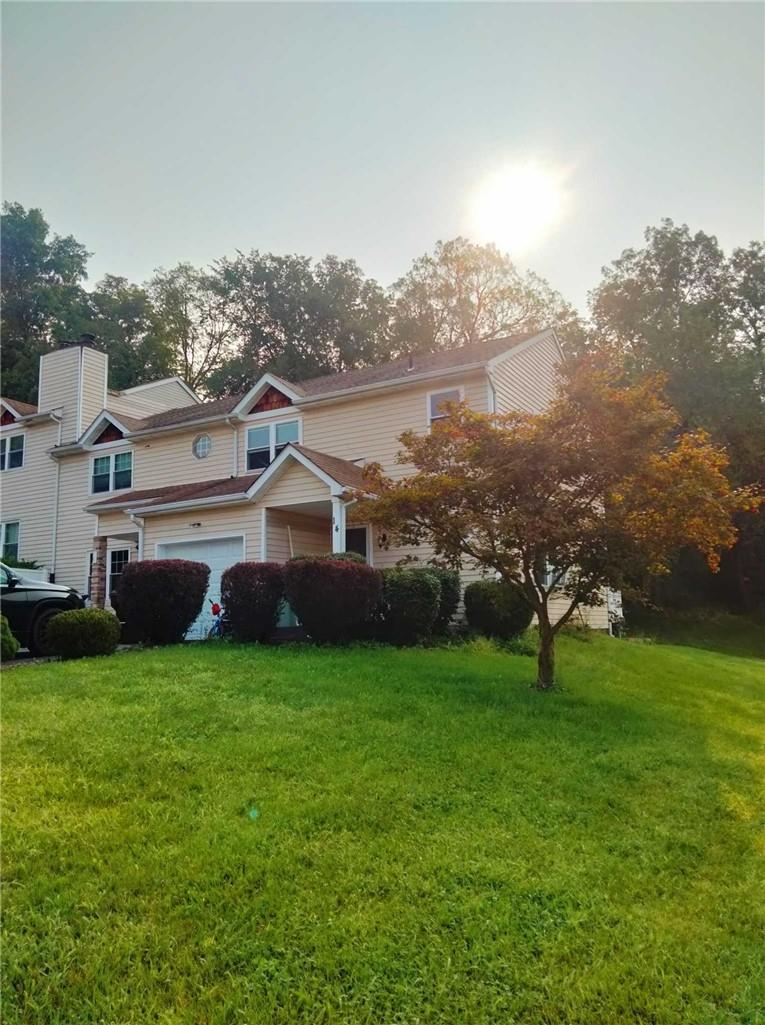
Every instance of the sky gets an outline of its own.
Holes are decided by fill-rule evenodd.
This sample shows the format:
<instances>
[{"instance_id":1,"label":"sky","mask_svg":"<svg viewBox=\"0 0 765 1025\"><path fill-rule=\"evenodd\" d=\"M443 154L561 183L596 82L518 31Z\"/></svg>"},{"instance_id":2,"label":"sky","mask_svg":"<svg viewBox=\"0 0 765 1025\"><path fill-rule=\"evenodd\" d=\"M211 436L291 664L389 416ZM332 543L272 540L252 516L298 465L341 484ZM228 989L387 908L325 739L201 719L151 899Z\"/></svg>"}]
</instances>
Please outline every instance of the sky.
<instances>
[{"instance_id":1,"label":"sky","mask_svg":"<svg viewBox=\"0 0 765 1025\"><path fill-rule=\"evenodd\" d=\"M518 267L534 269L581 308L605 265L642 240L644 228L666 216L716 235L726 250L765 235L765 6L756 3L272 4L240 3L28 3L2 4L2 167L4 199L42 208L54 232L75 235L93 254L88 268L91 282L108 272L139 281L184 259L200 266L238 249L354 257L366 273L388 286L438 240L461 234L508 248ZM527 214L532 228L521 246L512 219Z\"/></svg>"}]
</instances>

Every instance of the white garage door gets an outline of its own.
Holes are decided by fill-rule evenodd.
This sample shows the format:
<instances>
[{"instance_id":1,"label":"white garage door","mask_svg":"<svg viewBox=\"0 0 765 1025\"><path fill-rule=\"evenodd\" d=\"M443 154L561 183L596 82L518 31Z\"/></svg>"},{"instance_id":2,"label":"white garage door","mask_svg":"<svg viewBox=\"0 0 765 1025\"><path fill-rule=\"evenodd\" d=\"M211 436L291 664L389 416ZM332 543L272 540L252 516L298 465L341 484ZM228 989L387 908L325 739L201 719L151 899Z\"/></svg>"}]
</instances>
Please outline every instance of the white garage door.
<instances>
[{"instance_id":1,"label":"white garage door","mask_svg":"<svg viewBox=\"0 0 765 1025\"><path fill-rule=\"evenodd\" d=\"M236 537L166 543L157 545L156 558L193 560L207 564L211 570L208 590L202 611L186 635L188 639L205 639L212 625L212 618L210 601L220 601L221 578L225 569L244 559L244 545L242 537Z\"/></svg>"}]
</instances>

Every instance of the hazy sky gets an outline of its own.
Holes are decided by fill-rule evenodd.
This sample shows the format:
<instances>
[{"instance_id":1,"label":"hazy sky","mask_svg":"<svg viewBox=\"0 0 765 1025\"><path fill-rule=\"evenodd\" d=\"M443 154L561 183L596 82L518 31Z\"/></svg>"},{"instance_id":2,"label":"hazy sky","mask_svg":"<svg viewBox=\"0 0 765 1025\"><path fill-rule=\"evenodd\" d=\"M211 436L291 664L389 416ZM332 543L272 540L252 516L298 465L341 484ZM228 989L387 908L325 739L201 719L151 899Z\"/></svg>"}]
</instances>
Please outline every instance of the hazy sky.
<instances>
[{"instance_id":1,"label":"hazy sky","mask_svg":"<svg viewBox=\"0 0 765 1025\"><path fill-rule=\"evenodd\" d=\"M91 281L108 271L141 282L156 267L186 260L201 264L240 248L356 257L366 272L388 285L438 239L472 231L468 201L480 180L509 163L533 160L563 176L565 199L560 218L545 238L517 258L581 305L603 266L664 215L716 234L726 249L765 234L764 6L757 4L452 4L4 3L3 8L3 197L42 209L56 232L73 234L92 250Z\"/></svg>"}]
</instances>

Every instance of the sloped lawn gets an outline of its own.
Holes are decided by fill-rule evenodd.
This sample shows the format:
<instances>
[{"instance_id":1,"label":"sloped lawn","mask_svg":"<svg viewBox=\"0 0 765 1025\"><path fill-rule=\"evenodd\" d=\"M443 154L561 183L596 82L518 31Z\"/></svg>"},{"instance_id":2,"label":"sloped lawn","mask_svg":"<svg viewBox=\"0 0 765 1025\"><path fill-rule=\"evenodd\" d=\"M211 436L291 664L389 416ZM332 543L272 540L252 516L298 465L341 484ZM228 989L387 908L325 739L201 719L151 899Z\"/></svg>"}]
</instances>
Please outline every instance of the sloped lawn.
<instances>
[{"instance_id":1,"label":"sloped lawn","mask_svg":"<svg viewBox=\"0 0 765 1025\"><path fill-rule=\"evenodd\" d=\"M765 905L763 768L765 662L695 650L598 639L589 644L567 639L558 652L566 689L551 696L531 691L532 661L483 649L412 651L189 647L13 670L3 679L4 1022L43 1025L219 1025L522 1023L749 1025L765 1022Z\"/></svg>"}]
</instances>

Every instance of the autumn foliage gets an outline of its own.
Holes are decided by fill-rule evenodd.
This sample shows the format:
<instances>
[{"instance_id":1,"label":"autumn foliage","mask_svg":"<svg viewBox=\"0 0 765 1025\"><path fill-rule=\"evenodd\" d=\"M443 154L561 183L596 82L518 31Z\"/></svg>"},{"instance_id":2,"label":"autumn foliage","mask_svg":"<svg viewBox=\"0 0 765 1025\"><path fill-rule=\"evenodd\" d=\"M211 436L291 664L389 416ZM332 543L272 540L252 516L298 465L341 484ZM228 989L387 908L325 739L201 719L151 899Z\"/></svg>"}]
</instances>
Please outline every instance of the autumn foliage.
<instances>
[{"instance_id":1,"label":"autumn foliage","mask_svg":"<svg viewBox=\"0 0 765 1025\"><path fill-rule=\"evenodd\" d=\"M366 467L367 487L377 498L363 502L358 513L386 530L390 543L431 543L438 557L455 565L466 559L518 587L537 617L540 632L539 687L550 687L554 681L554 636L580 605L600 603L604 586L620 587L626 568L640 565L653 573L667 572L673 552L688 545L701 552L713 570L719 565L720 552L735 543L734 513L755 509L761 500L748 488L733 489L726 476L727 457L703 431L682 432L677 415L663 395L663 380L655 375L629 385L619 368L601 359L589 359L562 373L557 397L543 413L511 412L486 416L458 404L426 434L404 433L399 460L415 466L415 473L394 483L376 466ZM563 614L555 620L550 614L552 595L566 599Z\"/></svg>"}]
</instances>

